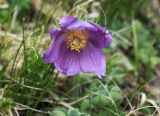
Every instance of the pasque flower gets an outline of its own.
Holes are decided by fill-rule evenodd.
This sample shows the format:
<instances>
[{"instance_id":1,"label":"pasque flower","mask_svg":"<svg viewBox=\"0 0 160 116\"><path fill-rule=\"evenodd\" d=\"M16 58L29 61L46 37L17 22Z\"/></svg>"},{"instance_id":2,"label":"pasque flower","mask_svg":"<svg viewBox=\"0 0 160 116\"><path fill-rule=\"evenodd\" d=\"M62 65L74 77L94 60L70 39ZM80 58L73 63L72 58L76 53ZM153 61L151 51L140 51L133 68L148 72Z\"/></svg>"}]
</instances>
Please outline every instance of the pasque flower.
<instances>
[{"instance_id":1,"label":"pasque flower","mask_svg":"<svg viewBox=\"0 0 160 116\"><path fill-rule=\"evenodd\" d=\"M112 40L112 33L107 30L104 28L94 23L81 20L75 17L69 16L65 16L60 19L60 28L56 29L57 28L52 28L50 31L51 38L53 38L53 41L49 48L44 53L43 57L45 62L47 63L54 64L58 71L66 75L71 76L78 74L80 72L94 73L99 77L101 77L105 75L106 67L106 60L104 55L102 49L109 46L111 44Z\"/></svg>"}]
</instances>

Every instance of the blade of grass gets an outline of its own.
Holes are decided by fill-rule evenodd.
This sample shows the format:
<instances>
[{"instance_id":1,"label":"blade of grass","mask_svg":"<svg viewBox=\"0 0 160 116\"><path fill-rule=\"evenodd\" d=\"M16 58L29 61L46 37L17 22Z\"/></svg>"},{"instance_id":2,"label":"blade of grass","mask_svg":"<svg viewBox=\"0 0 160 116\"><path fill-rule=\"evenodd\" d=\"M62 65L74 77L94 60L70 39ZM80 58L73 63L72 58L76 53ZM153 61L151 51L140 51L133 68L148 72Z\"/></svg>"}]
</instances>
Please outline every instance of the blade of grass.
<instances>
[{"instance_id":1,"label":"blade of grass","mask_svg":"<svg viewBox=\"0 0 160 116\"><path fill-rule=\"evenodd\" d=\"M139 70L139 57L138 53L139 55L138 46L138 39L137 35L136 28L135 20L132 20L132 25L133 39L134 52L135 66L135 75L137 79L137 83L140 83Z\"/></svg>"}]
</instances>

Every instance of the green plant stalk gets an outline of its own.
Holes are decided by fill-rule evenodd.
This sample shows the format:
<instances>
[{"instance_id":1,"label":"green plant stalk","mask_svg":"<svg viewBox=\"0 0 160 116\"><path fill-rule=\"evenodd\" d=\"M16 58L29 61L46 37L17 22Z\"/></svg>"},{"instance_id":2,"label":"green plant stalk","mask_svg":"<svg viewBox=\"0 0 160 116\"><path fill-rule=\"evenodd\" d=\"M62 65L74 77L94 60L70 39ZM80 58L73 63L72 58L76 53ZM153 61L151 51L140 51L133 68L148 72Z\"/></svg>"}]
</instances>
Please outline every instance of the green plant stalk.
<instances>
[{"instance_id":1,"label":"green plant stalk","mask_svg":"<svg viewBox=\"0 0 160 116\"><path fill-rule=\"evenodd\" d=\"M57 80L59 73L59 71L58 71L55 76L54 79L53 85L55 86L55 84Z\"/></svg>"},{"instance_id":2,"label":"green plant stalk","mask_svg":"<svg viewBox=\"0 0 160 116\"><path fill-rule=\"evenodd\" d=\"M25 19L23 17L22 28L22 35L23 41L22 39L23 51L24 59L22 67L22 71L23 69L25 73L26 76L26 72L25 71L27 71L27 59L26 50L26 46L25 42L27 38L24 33L25 32L24 29L24 23ZM19 83L21 83L23 77L23 73L22 75L20 75Z\"/></svg>"},{"instance_id":3,"label":"green plant stalk","mask_svg":"<svg viewBox=\"0 0 160 116\"><path fill-rule=\"evenodd\" d=\"M140 82L139 71L139 57L138 53L139 55L138 46L138 41L136 29L135 22L136 21L132 20L132 25L133 39L134 53L135 67L135 75L137 79L136 80L138 84Z\"/></svg>"},{"instance_id":4,"label":"green plant stalk","mask_svg":"<svg viewBox=\"0 0 160 116\"><path fill-rule=\"evenodd\" d=\"M16 60L18 56L20 50L23 44L23 41L22 41L18 49L17 50L13 63L11 71L11 79L14 75L14 67L17 68L15 66Z\"/></svg>"},{"instance_id":5,"label":"green plant stalk","mask_svg":"<svg viewBox=\"0 0 160 116\"><path fill-rule=\"evenodd\" d=\"M25 53L26 53L26 47L25 40L24 27L24 23L25 19L23 19L23 25L22 23L23 27L21 28L23 28L22 32L23 30L23 48L24 60L25 67L27 67L27 57Z\"/></svg>"},{"instance_id":6,"label":"green plant stalk","mask_svg":"<svg viewBox=\"0 0 160 116\"><path fill-rule=\"evenodd\" d=\"M148 52L148 58L147 71L147 79L145 81L146 84L151 78L152 74L151 58L151 46L150 47L149 45ZM152 45L154 43L150 44Z\"/></svg>"}]
</instances>

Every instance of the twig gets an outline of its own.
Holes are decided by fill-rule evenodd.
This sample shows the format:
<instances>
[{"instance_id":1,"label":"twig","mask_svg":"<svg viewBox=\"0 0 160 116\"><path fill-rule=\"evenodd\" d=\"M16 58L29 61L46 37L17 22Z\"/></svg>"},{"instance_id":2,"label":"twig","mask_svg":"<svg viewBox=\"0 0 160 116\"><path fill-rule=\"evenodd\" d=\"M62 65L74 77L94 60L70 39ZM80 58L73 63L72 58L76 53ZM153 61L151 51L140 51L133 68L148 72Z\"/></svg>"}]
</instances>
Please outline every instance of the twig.
<instances>
[{"instance_id":1,"label":"twig","mask_svg":"<svg viewBox=\"0 0 160 116\"><path fill-rule=\"evenodd\" d=\"M160 107L155 103L156 102L151 99L147 99L146 101L154 106L154 107L158 113L158 116L160 116Z\"/></svg>"},{"instance_id":2,"label":"twig","mask_svg":"<svg viewBox=\"0 0 160 116\"><path fill-rule=\"evenodd\" d=\"M89 95L85 95L87 96L82 97L77 100L70 103L68 104L73 105L89 97Z\"/></svg>"},{"instance_id":3,"label":"twig","mask_svg":"<svg viewBox=\"0 0 160 116\"><path fill-rule=\"evenodd\" d=\"M58 102L58 104L62 105L68 108L73 110L74 109L71 105L70 107L70 104L63 102Z\"/></svg>"},{"instance_id":4,"label":"twig","mask_svg":"<svg viewBox=\"0 0 160 116\"><path fill-rule=\"evenodd\" d=\"M29 86L22 84L18 84L20 85L27 88L37 90L43 90L43 89L30 86Z\"/></svg>"},{"instance_id":5,"label":"twig","mask_svg":"<svg viewBox=\"0 0 160 116\"><path fill-rule=\"evenodd\" d=\"M24 105L20 103L15 102L17 103L16 104L26 108L36 112L43 113L47 114L48 112L43 111L32 108L28 106Z\"/></svg>"},{"instance_id":6,"label":"twig","mask_svg":"<svg viewBox=\"0 0 160 116\"><path fill-rule=\"evenodd\" d=\"M14 108L14 110L17 116L20 116L16 108Z\"/></svg>"},{"instance_id":7,"label":"twig","mask_svg":"<svg viewBox=\"0 0 160 116\"><path fill-rule=\"evenodd\" d=\"M138 111L139 110L146 108L154 108L154 106L143 106L145 107L141 107L134 110L128 113L126 116L132 116L130 115Z\"/></svg>"}]
</instances>

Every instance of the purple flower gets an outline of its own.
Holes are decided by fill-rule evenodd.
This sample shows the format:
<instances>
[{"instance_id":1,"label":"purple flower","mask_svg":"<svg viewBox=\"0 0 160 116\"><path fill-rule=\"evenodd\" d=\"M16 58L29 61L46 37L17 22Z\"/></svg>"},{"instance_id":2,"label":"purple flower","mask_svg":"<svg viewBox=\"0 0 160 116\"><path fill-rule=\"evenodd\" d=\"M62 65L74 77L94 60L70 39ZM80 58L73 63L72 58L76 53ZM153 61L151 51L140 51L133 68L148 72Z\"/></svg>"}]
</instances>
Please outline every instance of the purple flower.
<instances>
[{"instance_id":1,"label":"purple flower","mask_svg":"<svg viewBox=\"0 0 160 116\"><path fill-rule=\"evenodd\" d=\"M50 34L53 39L54 37L54 40L51 45L49 49L44 52L44 61L47 63L54 64L57 69L62 73L66 75L71 76L75 75L81 72L94 73L99 77L103 76L105 75L106 67L106 60L104 55L102 49L109 46L111 44L112 40L112 33L108 31L104 28L94 23L89 22L81 20L75 17L69 16L65 16L60 19L60 28L58 29L53 28L50 30Z\"/></svg>"}]
</instances>

